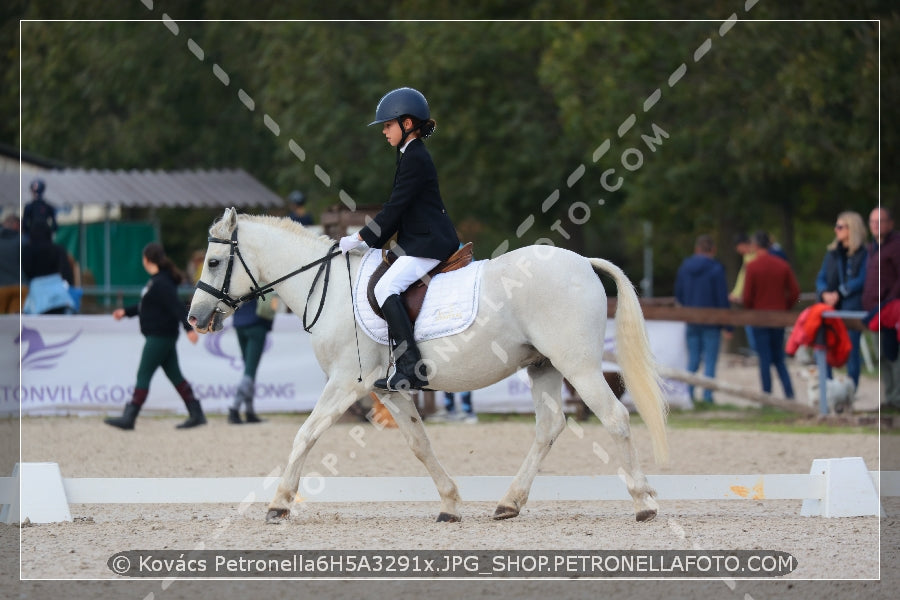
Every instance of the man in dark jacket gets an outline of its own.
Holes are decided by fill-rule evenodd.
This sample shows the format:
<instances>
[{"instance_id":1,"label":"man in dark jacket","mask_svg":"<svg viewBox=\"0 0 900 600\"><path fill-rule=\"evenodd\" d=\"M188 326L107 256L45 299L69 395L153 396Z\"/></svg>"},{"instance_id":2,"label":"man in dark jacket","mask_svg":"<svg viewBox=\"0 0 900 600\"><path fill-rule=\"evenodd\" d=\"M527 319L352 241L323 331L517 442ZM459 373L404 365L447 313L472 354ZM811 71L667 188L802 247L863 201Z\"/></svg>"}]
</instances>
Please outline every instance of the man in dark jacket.
<instances>
[{"instance_id":1,"label":"man in dark jacket","mask_svg":"<svg viewBox=\"0 0 900 600\"><path fill-rule=\"evenodd\" d=\"M693 255L685 259L678 270L675 285L675 297L680 305L688 307L717 308L729 308L729 302L724 266L715 257L715 246L712 238L708 235L700 235L696 241ZM719 351L722 329L721 325L709 325L688 323L686 329L686 339L689 356L687 370L692 373L697 372L702 361L705 365L704 376L714 379ZM708 403L713 403L712 389L704 389L703 400ZM694 399L694 386L690 385L688 390L692 400ZM730 336L731 328L727 327L726 334Z\"/></svg>"},{"instance_id":2,"label":"man in dark jacket","mask_svg":"<svg viewBox=\"0 0 900 600\"><path fill-rule=\"evenodd\" d=\"M870 311L888 301L900 298L900 232L894 230L894 224L891 212L887 208L879 207L872 210L869 217L869 226L874 238L868 249L868 258L862 298L862 305L864 310ZM897 340L894 330L883 330L881 334L881 378L884 388L884 399L882 409L900 409L900 359L897 359Z\"/></svg>"},{"instance_id":3,"label":"man in dark jacket","mask_svg":"<svg viewBox=\"0 0 900 600\"><path fill-rule=\"evenodd\" d=\"M42 179L34 179L30 185L30 189L32 196L32 200L24 206L22 217L22 230L26 237L32 236L32 228L38 226L45 227L50 231L51 235L55 234L58 228L56 216L56 208L44 199L44 193L47 186Z\"/></svg>"}]
</instances>

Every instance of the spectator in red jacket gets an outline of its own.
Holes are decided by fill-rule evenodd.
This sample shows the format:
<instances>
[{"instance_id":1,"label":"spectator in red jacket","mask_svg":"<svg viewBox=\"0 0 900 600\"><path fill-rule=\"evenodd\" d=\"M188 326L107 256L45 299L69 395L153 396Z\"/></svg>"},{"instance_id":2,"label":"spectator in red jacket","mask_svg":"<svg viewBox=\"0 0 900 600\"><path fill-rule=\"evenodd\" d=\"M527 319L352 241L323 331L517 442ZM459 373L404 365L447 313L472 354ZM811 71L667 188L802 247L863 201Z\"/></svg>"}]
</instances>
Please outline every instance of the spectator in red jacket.
<instances>
[{"instance_id":1,"label":"spectator in red jacket","mask_svg":"<svg viewBox=\"0 0 900 600\"><path fill-rule=\"evenodd\" d=\"M760 231L754 234L751 242L757 258L747 264L743 298L744 308L758 310L787 310L793 307L799 299L799 287L795 276L789 264L784 260L772 255L768 251L770 243L768 234ZM770 366L774 366L781 381L785 397L791 399L795 396L788 371L785 364L784 337L785 332L783 327L754 327L752 328L758 356L762 388L765 393L771 393L772 386Z\"/></svg>"},{"instance_id":2,"label":"spectator in red jacket","mask_svg":"<svg viewBox=\"0 0 900 600\"><path fill-rule=\"evenodd\" d=\"M870 311L889 301L900 298L900 232L894 230L894 221L890 211L883 207L877 207L871 211L869 218L869 227L874 239L868 249L868 260L862 298L863 309ZM891 360L890 356L897 356L896 337L893 331L888 330L881 333L881 378L884 389L882 409L900 410L900 360Z\"/></svg>"}]
</instances>

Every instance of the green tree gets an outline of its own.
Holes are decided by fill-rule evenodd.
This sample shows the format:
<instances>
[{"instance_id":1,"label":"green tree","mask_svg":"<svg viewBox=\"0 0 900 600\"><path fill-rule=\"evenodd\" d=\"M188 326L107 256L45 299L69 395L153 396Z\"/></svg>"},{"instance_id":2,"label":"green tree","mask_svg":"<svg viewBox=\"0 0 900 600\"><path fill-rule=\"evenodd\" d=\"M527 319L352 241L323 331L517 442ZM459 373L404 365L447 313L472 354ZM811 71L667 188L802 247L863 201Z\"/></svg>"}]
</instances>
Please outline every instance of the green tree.
<instances>
[{"instance_id":1,"label":"green tree","mask_svg":"<svg viewBox=\"0 0 900 600\"><path fill-rule=\"evenodd\" d=\"M298 187L308 193L315 212L338 202L341 190L359 204L381 205L389 192L394 155L375 128L366 129L379 97L394 86L412 85L427 93L439 128L429 145L440 170L442 190L456 222L484 257L506 239L512 248L546 236L562 246L618 261L635 280L641 275L642 221L653 222L657 294L667 293L678 264L698 232L716 232L724 260L737 267L729 249L734 231L766 227L790 248L797 269L815 270L836 212L849 207L864 213L879 197L893 201L900 186L894 170L878 169L879 133L884 165L897 153L897 73L898 11L886 2L759 2L746 12L744 3L721 0L633 5L611 2L480 2L462 9L447 2L354 3L338 0L327 5L206 1L147 9L144 3L89 0L75 4L36 0L11 4L1 16L3 30L18 32L17 18L159 19L166 10L180 32L174 36L163 23L23 22L21 57L16 46L2 58L6 85L0 100L7 109L22 107L21 138L14 123L5 122L2 139L85 168L175 169L241 167L281 194ZM178 210L131 216L160 219L166 239L185 251L202 244L212 214ZM617 19L603 22L392 22L422 17ZM379 22L231 22L247 18L381 18ZM807 22L809 18L882 18L882 22ZM704 18L712 21L622 22L650 16L663 19ZM613 191L602 175L611 168L624 183ZM682 61L688 69L673 87L666 81ZM734 11L740 20L723 36L719 26ZM665 131L652 151L643 136ZM642 104L659 87L661 96L646 112ZM693 55L709 37L710 50L695 62ZM608 138L608 151L596 161L593 152ZM620 136L619 128L632 113L635 123ZM229 75L226 86L213 71L213 64ZM253 99L253 111L238 97L238 89ZM187 46L188 38L203 51L202 61ZM797 19L791 22L751 22L755 19ZM881 116L875 94L881 76Z\"/></svg>"}]
</instances>

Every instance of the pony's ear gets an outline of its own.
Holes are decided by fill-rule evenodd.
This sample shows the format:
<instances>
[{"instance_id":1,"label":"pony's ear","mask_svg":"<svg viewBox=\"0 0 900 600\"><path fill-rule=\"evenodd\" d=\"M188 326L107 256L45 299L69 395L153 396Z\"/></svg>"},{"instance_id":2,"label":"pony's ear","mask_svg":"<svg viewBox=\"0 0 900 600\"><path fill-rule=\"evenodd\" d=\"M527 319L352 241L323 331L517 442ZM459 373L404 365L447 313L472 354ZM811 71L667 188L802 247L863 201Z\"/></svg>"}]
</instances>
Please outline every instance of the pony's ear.
<instances>
[{"instance_id":1,"label":"pony's ear","mask_svg":"<svg viewBox=\"0 0 900 600\"><path fill-rule=\"evenodd\" d=\"M233 231L236 226L237 222L237 212L235 207L227 208L223 216L223 220L227 225L229 231Z\"/></svg>"}]
</instances>

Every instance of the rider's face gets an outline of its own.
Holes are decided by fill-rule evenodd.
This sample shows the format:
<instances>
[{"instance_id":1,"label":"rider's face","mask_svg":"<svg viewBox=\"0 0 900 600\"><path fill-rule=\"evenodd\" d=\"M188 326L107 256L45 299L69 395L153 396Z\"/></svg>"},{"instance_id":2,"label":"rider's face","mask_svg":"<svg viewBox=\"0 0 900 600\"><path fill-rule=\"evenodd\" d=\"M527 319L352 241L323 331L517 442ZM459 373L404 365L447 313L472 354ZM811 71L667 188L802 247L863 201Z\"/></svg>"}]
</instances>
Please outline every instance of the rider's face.
<instances>
[{"instance_id":1,"label":"rider's face","mask_svg":"<svg viewBox=\"0 0 900 600\"><path fill-rule=\"evenodd\" d=\"M397 147L403 137L403 133L397 119L392 119L392 120L384 122L382 132L385 136L389 144L393 147ZM409 119L405 119L407 129L412 128L412 121Z\"/></svg>"}]
</instances>

